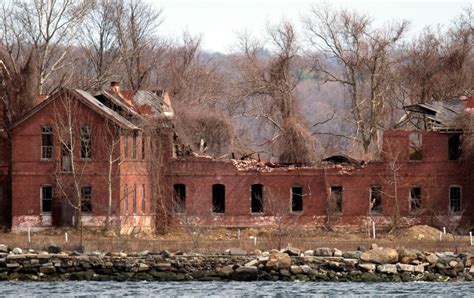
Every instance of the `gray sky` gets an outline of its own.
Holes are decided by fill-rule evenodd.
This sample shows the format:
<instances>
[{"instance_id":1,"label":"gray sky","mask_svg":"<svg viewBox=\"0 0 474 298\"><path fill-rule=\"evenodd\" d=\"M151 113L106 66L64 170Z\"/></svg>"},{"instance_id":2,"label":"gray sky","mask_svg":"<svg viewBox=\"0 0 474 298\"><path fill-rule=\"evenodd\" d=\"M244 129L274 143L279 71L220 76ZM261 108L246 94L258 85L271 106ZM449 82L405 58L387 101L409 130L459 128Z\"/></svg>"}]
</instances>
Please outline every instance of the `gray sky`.
<instances>
[{"instance_id":1,"label":"gray sky","mask_svg":"<svg viewBox=\"0 0 474 298\"><path fill-rule=\"evenodd\" d=\"M322 1L298 0L206 0L147 0L163 10L164 22L159 30L163 34L170 36L176 36L186 30L193 34L203 34L203 49L211 51L229 52L236 41L236 33L244 30L248 30L257 36L263 34L267 23L274 24L284 19L292 21L299 26L300 17L308 12L308 8L313 4ZM396 20L406 19L411 22L410 33L415 34L428 25L435 26L436 24L449 25L454 18L461 13L463 7L474 4L474 0L431 1L417 0L413 1L405 0L389 0L369 1L363 0L334 0L330 2L333 7L342 7L370 14L376 21L381 23Z\"/></svg>"}]
</instances>

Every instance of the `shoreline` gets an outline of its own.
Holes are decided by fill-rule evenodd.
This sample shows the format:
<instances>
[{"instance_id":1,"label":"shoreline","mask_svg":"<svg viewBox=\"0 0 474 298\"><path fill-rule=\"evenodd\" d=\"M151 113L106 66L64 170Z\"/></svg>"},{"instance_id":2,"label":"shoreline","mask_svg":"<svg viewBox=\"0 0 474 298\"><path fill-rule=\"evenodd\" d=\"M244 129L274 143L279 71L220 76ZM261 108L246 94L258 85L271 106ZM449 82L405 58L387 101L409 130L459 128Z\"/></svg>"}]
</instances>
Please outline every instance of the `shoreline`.
<instances>
[{"instance_id":1,"label":"shoreline","mask_svg":"<svg viewBox=\"0 0 474 298\"><path fill-rule=\"evenodd\" d=\"M402 249L398 250L373 246L367 251L343 251L323 247L303 252L296 248L291 248L261 252L257 251L250 254L238 249L229 249L221 254L206 255L196 254L187 254L180 252L171 253L167 251L155 252L145 251L127 254L122 252L103 253L98 251L84 254L62 250L58 247L50 246L47 251L23 250L19 248L10 248L0 244L0 281L118 281L294 281L393 282L427 281L436 282L459 281L474 281L474 256L465 253L457 254L447 252L441 253L432 253L411 249Z\"/></svg>"}]
</instances>

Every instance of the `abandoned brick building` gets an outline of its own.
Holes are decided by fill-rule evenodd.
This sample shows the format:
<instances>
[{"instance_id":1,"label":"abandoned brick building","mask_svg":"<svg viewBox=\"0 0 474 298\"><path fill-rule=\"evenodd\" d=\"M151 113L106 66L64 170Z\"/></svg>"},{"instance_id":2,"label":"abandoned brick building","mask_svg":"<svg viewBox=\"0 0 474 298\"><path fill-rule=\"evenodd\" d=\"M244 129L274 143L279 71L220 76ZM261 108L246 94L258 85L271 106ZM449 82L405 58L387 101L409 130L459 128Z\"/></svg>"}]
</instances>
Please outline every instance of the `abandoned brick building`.
<instances>
[{"instance_id":1,"label":"abandoned brick building","mask_svg":"<svg viewBox=\"0 0 474 298\"><path fill-rule=\"evenodd\" d=\"M171 153L175 147L171 137L165 150L167 154L155 167L166 167L165 176L159 183L164 184L165 195L173 204L173 211L177 218L192 216L202 219L202 224L215 226L236 227L262 226L271 224L284 217L285 221L308 226L323 225L362 226L372 221L379 225L427 223L432 224L438 214L472 215L474 206L471 202L472 186L469 168L463 161L460 148L462 132L452 120L471 107L472 102L457 100L416 105L405 108L408 116L403 121L407 121L411 114L420 114L429 120L424 130L388 130L384 132L382 157L378 160L362 162L343 156L333 156L312 167L285 166L253 160L218 160L211 157L191 154L171 157ZM159 213L152 195L150 165L152 134L146 129L147 123L157 117L171 117L173 112L166 92L139 91L135 94L121 91L116 83L111 89L92 95L84 91L66 89L41 102L14 124L13 129L11 163L0 164L3 185L8 186L7 172L11 171L12 230L73 225L77 220L78 209L84 226L103 226L106 221L119 228L139 227L153 228Z\"/></svg>"}]
</instances>

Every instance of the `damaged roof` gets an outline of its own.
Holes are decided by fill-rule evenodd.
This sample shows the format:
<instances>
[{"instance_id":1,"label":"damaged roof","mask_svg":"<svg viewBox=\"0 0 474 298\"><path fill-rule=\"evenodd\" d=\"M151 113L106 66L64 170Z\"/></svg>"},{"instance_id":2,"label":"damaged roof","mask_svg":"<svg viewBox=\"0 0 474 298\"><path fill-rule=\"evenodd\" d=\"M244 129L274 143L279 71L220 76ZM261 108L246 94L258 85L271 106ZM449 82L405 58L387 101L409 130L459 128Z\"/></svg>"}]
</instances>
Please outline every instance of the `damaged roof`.
<instances>
[{"instance_id":1,"label":"damaged roof","mask_svg":"<svg viewBox=\"0 0 474 298\"><path fill-rule=\"evenodd\" d=\"M103 104L90 94L84 90L74 89L69 89L65 88L63 89L34 107L29 111L22 117L15 122L12 127L16 127L17 126L41 110L48 105L53 101L62 95L68 93L72 95L94 111L124 128L135 130L140 128L123 117L113 110Z\"/></svg>"},{"instance_id":2,"label":"damaged roof","mask_svg":"<svg viewBox=\"0 0 474 298\"><path fill-rule=\"evenodd\" d=\"M465 109L466 107L466 102L461 100L458 98L452 98L440 101L434 101L430 103L422 103L406 106L404 108L408 115L402 119L399 124L407 121L411 113L419 113L424 115L428 121L428 128L434 131L453 130L460 130L458 118Z\"/></svg>"}]
</instances>

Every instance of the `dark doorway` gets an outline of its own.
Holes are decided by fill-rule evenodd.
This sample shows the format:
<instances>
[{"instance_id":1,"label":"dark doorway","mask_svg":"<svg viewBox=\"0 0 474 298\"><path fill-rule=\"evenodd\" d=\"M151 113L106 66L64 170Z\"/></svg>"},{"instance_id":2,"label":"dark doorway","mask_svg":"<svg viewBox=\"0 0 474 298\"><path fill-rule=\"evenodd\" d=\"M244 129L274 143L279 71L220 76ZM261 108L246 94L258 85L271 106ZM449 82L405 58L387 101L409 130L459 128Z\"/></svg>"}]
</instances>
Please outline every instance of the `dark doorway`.
<instances>
[{"instance_id":1,"label":"dark doorway","mask_svg":"<svg viewBox=\"0 0 474 298\"><path fill-rule=\"evenodd\" d=\"M375 185L371 187L370 192L370 196L371 212L374 213L382 213L383 209L382 200L382 186L378 185Z\"/></svg>"},{"instance_id":2,"label":"dark doorway","mask_svg":"<svg viewBox=\"0 0 474 298\"><path fill-rule=\"evenodd\" d=\"M263 213L263 185L259 184L255 184L251 186L251 212L254 213Z\"/></svg>"},{"instance_id":3,"label":"dark doorway","mask_svg":"<svg viewBox=\"0 0 474 298\"><path fill-rule=\"evenodd\" d=\"M302 212L303 210L303 187L299 186L294 186L291 188L292 198L292 212Z\"/></svg>"},{"instance_id":4,"label":"dark doorway","mask_svg":"<svg viewBox=\"0 0 474 298\"><path fill-rule=\"evenodd\" d=\"M421 188L419 187L412 187L410 191L410 211L413 212L419 210L421 207Z\"/></svg>"},{"instance_id":5,"label":"dark doorway","mask_svg":"<svg viewBox=\"0 0 474 298\"><path fill-rule=\"evenodd\" d=\"M186 186L183 184L175 184L174 187L174 191L175 207L175 211L179 213L183 213L185 211L186 207Z\"/></svg>"},{"instance_id":6,"label":"dark doorway","mask_svg":"<svg viewBox=\"0 0 474 298\"><path fill-rule=\"evenodd\" d=\"M449 160L457 160L460 158L461 152L461 143L459 134L454 134L449 137L448 144Z\"/></svg>"},{"instance_id":7,"label":"dark doorway","mask_svg":"<svg viewBox=\"0 0 474 298\"><path fill-rule=\"evenodd\" d=\"M334 207L334 212L340 213L342 212L343 196L343 190L342 186L331 186L331 197L332 203Z\"/></svg>"},{"instance_id":8,"label":"dark doorway","mask_svg":"<svg viewBox=\"0 0 474 298\"><path fill-rule=\"evenodd\" d=\"M225 213L225 186L221 184L214 184L212 187L212 211L215 213Z\"/></svg>"}]
</instances>

